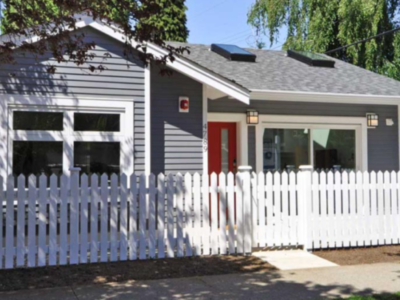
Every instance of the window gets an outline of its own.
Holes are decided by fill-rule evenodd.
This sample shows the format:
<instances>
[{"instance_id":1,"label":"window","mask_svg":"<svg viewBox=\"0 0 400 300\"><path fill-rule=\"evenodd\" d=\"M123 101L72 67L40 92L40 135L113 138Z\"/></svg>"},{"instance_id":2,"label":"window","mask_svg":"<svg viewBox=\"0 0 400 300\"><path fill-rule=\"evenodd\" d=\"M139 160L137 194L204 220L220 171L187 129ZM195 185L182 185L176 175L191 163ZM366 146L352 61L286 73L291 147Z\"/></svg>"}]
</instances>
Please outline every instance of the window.
<instances>
[{"instance_id":1,"label":"window","mask_svg":"<svg viewBox=\"0 0 400 300\"><path fill-rule=\"evenodd\" d=\"M301 128L297 129L291 128L265 128L263 136L263 167L264 171L277 170L285 170L289 171L297 169L302 165L307 165L312 164L316 170L327 169L352 170L356 169L356 130L349 129L311 128Z\"/></svg>"},{"instance_id":2,"label":"window","mask_svg":"<svg viewBox=\"0 0 400 300\"><path fill-rule=\"evenodd\" d=\"M60 175L62 173L63 153L63 142L50 142L14 141L13 146L13 175L18 176L22 174L28 177L30 174L39 175L44 174L48 176L52 174Z\"/></svg>"},{"instance_id":3,"label":"window","mask_svg":"<svg viewBox=\"0 0 400 300\"><path fill-rule=\"evenodd\" d=\"M101 175L105 173L109 175L113 173L120 174L120 143L114 142L74 142L74 163L75 167L80 167L84 173L91 174L95 173L101 176Z\"/></svg>"},{"instance_id":4,"label":"window","mask_svg":"<svg viewBox=\"0 0 400 300\"><path fill-rule=\"evenodd\" d=\"M13 130L27 130L29 131L34 130L40 131L45 130L63 131L63 113L41 112L16 111L15 111L13 115Z\"/></svg>"},{"instance_id":5,"label":"window","mask_svg":"<svg viewBox=\"0 0 400 300\"><path fill-rule=\"evenodd\" d=\"M120 132L120 114L102 114L80 113L74 113L74 131L81 131L114 132Z\"/></svg>"},{"instance_id":6,"label":"window","mask_svg":"<svg viewBox=\"0 0 400 300\"><path fill-rule=\"evenodd\" d=\"M309 164L309 138L310 140L309 130L305 129L266 129L264 133L263 143L264 145L264 170L276 170L289 169L289 170L297 168L301 165L305 165Z\"/></svg>"},{"instance_id":7,"label":"window","mask_svg":"<svg viewBox=\"0 0 400 300\"><path fill-rule=\"evenodd\" d=\"M82 168L82 173L91 174L95 173L101 175L105 173L109 175L124 173L129 174L133 173L134 157L133 133L134 125L134 110L133 103L118 101L113 102L113 107L99 107L98 102L91 100L83 100L79 102L78 111L74 111L76 103L71 101L70 106L62 107L55 99L54 108L46 111L41 107L42 112L29 111L30 107L18 108L9 107L9 124L14 125L9 127L8 169L5 171L17 175L23 174L27 176L32 175L70 174L70 168L76 166ZM100 109L101 113L97 113Z\"/></svg>"}]
</instances>

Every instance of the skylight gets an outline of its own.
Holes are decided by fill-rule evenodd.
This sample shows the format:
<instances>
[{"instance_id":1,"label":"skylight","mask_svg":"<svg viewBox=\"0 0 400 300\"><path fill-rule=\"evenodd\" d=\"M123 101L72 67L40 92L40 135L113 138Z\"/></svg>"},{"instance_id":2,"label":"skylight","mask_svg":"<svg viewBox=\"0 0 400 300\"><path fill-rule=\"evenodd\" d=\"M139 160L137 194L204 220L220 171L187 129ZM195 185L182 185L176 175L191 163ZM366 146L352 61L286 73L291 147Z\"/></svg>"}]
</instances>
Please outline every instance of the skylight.
<instances>
[{"instance_id":1,"label":"skylight","mask_svg":"<svg viewBox=\"0 0 400 300\"><path fill-rule=\"evenodd\" d=\"M255 62L256 60L256 55L235 45L217 44L212 44L211 47L211 51L212 51L228 59L229 60L236 61L251 62Z\"/></svg>"},{"instance_id":2,"label":"skylight","mask_svg":"<svg viewBox=\"0 0 400 300\"><path fill-rule=\"evenodd\" d=\"M323 67L334 68L335 64L335 61L328 58L322 55L309 52L288 50L287 52L288 56L292 58L307 64L311 66L319 67Z\"/></svg>"}]
</instances>

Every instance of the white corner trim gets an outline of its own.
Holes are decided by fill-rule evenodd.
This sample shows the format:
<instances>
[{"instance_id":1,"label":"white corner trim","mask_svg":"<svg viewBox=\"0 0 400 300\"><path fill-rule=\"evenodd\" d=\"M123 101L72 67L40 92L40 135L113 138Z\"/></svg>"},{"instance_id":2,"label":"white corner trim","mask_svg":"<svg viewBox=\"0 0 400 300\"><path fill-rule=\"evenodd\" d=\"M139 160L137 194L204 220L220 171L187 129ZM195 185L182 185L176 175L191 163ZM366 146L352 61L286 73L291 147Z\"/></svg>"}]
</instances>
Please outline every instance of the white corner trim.
<instances>
[{"instance_id":1,"label":"white corner trim","mask_svg":"<svg viewBox=\"0 0 400 300\"><path fill-rule=\"evenodd\" d=\"M203 154L203 174L208 174L208 100L207 95L208 87L204 84L203 83L202 96L202 103L203 107L202 116L203 124L202 128L203 134L202 142Z\"/></svg>"},{"instance_id":2,"label":"white corner trim","mask_svg":"<svg viewBox=\"0 0 400 300\"><path fill-rule=\"evenodd\" d=\"M253 100L287 101L312 102L355 104L391 105L400 105L400 96L369 95L354 94L320 93L311 92L291 91L258 90L251 90L250 98Z\"/></svg>"},{"instance_id":3,"label":"white corner trim","mask_svg":"<svg viewBox=\"0 0 400 300\"><path fill-rule=\"evenodd\" d=\"M150 64L148 64L145 69L145 173L149 175L151 172L151 77Z\"/></svg>"}]
</instances>

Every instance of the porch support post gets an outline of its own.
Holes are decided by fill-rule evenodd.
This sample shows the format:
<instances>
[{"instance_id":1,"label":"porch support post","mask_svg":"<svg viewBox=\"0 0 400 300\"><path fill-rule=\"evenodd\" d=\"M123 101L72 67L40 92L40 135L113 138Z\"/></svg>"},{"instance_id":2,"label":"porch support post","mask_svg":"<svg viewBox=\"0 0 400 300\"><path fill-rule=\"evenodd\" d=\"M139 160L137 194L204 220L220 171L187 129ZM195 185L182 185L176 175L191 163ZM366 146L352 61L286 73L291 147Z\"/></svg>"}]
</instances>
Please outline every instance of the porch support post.
<instances>
[{"instance_id":1,"label":"porch support post","mask_svg":"<svg viewBox=\"0 0 400 300\"><path fill-rule=\"evenodd\" d=\"M300 218L301 230L301 238L304 251L311 251L312 247L312 240L310 232L311 229L310 224L310 219L312 216L311 206L312 200L312 176L313 166L308 165L298 167L300 171L299 175L298 186L300 187L300 191L299 208L299 212L301 212Z\"/></svg>"},{"instance_id":2,"label":"porch support post","mask_svg":"<svg viewBox=\"0 0 400 300\"><path fill-rule=\"evenodd\" d=\"M145 174L148 175L151 173L151 84L150 63L149 61L145 68Z\"/></svg>"}]
</instances>

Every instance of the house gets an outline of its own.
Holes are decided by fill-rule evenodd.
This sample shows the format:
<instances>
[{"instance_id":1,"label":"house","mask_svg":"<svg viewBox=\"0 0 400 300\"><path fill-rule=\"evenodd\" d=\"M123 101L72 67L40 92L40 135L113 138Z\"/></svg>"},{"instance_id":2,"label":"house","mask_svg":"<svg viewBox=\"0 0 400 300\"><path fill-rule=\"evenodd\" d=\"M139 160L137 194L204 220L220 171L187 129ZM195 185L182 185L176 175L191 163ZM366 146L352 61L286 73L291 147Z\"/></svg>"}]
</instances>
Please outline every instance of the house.
<instances>
[{"instance_id":1,"label":"house","mask_svg":"<svg viewBox=\"0 0 400 300\"><path fill-rule=\"evenodd\" d=\"M55 74L48 74L45 69L53 59L44 55L38 63L28 56L20 56L16 65L2 66L0 72L0 89L2 100L0 104L0 175L4 177L8 174L67 173L73 165L88 173L156 173L197 172L202 173L236 171L239 165L251 165L255 171L280 170L292 170L311 163L316 169L399 170L399 124L400 82L385 77L329 57L298 52L255 50L223 45L189 45L190 52L167 64L174 72L172 76L161 76L157 67L146 66L137 58L126 61L123 55L123 36L107 25L87 18L78 24L79 30L97 44L95 62L102 63L106 70L100 73L90 73L85 66L78 67L74 64L59 64ZM161 56L166 50L154 45L148 45L148 52ZM106 60L102 58L106 51L112 56Z\"/></svg>"}]
</instances>

